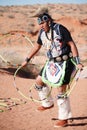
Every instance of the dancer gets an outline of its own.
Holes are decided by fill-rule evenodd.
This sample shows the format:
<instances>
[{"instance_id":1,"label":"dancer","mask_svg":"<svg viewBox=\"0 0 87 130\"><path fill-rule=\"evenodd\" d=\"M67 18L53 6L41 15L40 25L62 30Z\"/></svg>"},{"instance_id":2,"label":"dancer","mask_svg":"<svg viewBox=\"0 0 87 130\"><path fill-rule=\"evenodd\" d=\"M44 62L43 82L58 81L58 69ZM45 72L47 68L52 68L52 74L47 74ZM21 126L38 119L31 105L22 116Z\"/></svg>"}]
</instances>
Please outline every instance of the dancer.
<instances>
[{"instance_id":1,"label":"dancer","mask_svg":"<svg viewBox=\"0 0 87 130\"><path fill-rule=\"evenodd\" d=\"M62 25L58 23L55 23L50 14L49 13L47 8L40 8L35 15L37 18L38 25L40 26L40 29L38 37L37 42L34 46L34 47L30 53L22 64L22 66L23 68L40 49L42 46L43 44L45 48L46 46L48 61L44 67L42 69L39 75L38 76L37 75L35 88L38 92L39 96L42 101L42 105L36 109L40 110L38 111L44 111L48 109L53 108L54 104L51 94L48 96L50 90L49 89L49 85L58 89L57 101L58 109L58 121L55 125L55 127L59 127L60 126L62 127L68 125L68 119L72 117L71 112L69 97L66 96L68 95L63 96L66 90L67 85L69 84L72 72L74 71L77 66L78 69L82 69L83 65L80 62L78 51L76 46L74 42L68 29Z\"/></svg>"}]
</instances>

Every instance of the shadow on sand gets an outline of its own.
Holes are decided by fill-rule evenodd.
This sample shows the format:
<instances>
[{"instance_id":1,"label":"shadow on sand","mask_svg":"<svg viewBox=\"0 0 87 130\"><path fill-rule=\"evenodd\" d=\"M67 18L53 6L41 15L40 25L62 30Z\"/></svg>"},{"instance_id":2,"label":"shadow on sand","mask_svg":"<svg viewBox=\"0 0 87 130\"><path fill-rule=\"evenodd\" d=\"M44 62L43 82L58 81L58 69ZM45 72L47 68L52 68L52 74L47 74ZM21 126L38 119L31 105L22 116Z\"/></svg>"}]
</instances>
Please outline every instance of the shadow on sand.
<instances>
[{"instance_id":1,"label":"shadow on sand","mask_svg":"<svg viewBox=\"0 0 87 130\"><path fill-rule=\"evenodd\" d=\"M20 77L25 78L35 79L38 74L37 69L34 73L33 69L31 69L27 71L23 69L21 69L17 72L16 76ZM11 75L15 75L14 74L17 69L18 68L0 68L0 72L2 73L6 73Z\"/></svg>"},{"instance_id":2,"label":"shadow on sand","mask_svg":"<svg viewBox=\"0 0 87 130\"><path fill-rule=\"evenodd\" d=\"M69 123L68 126L83 126L87 125L87 121L85 123L81 123L84 121L82 120L87 120L87 118L87 116L83 117L74 117L69 119ZM82 122L80 123L75 123L74 119L75 120L80 120ZM54 121L59 119L57 118L53 118L50 120L54 120Z\"/></svg>"},{"instance_id":3,"label":"shadow on sand","mask_svg":"<svg viewBox=\"0 0 87 130\"><path fill-rule=\"evenodd\" d=\"M83 120L87 120L87 116L83 117L74 117L68 120L71 120L73 122L67 126L83 126L87 125L87 121L83 123ZM82 122L80 123L74 123L73 121L75 120L80 120Z\"/></svg>"}]
</instances>

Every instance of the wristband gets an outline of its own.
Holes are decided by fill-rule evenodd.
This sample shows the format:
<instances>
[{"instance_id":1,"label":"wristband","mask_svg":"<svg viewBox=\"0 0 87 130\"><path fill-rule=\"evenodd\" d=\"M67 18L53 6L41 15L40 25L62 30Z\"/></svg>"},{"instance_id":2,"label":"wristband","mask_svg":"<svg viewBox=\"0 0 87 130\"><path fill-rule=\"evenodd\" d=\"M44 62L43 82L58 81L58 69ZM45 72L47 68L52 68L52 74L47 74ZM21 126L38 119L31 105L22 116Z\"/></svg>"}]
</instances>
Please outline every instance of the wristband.
<instances>
[{"instance_id":1,"label":"wristband","mask_svg":"<svg viewBox=\"0 0 87 130\"><path fill-rule=\"evenodd\" d=\"M25 60L27 63L30 61L30 58L27 57Z\"/></svg>"},{"instance_id":2,"label":"wristband","mask_svg":"<svg viewBox=\"0 0 87 130\"><path fill-rule=\"evenodd\" d=\"M77 56L72 58L74 59L74 60L76 64L80 64L80 58Z\"/></svg>"}]
</instances>

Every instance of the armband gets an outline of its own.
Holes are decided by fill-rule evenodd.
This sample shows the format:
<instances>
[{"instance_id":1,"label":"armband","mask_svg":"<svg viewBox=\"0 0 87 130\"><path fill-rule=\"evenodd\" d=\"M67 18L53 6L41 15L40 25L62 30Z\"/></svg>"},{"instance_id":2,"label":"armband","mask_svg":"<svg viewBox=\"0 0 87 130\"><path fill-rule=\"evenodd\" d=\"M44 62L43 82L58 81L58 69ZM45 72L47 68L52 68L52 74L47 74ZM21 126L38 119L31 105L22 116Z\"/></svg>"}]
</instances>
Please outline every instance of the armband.
<instances>
[{"instance_id":1,"label":"armband","mask_svg":"<svg viewBox=\"0 0 87 130\"><path fill-rule=\"evenodd\" d=\"M27 57L25 60L27 63L30 61L30 58Z\"/></svg>"},{"instance_id":2,"label":"armband","mask_svg":"<svg viewBox=\"0 0 87 130\"><path fill-rule=\"evenodd\" d=\"M80 58L77 56L72 58L74 59L74 60L76 64L80 64Z\"/></svg>"}]
</instances>

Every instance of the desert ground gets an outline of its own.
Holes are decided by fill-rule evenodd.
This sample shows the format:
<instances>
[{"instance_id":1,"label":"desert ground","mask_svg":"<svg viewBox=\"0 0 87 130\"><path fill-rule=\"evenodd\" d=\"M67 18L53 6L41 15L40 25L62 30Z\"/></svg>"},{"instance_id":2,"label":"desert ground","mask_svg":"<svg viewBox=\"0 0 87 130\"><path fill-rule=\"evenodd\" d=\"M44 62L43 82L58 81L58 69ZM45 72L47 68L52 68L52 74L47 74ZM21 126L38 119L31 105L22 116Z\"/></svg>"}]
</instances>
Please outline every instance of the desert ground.
<instances>
[{"instance_id":1,"label":"desert ground","mask_svg":"<svg viewBox=\"0 0 87 130\"><path fill-rule=\"evenodd\" d=\"M37 24L36 18L32 17L35 13L38 8L43 5L37 4L37 5L15 6L0 6L0 106L1 104L0 109L4 111L0 111L0 130L53 130L57 129L64 130L62 129L69 130L86 130L87 128L87 92L87 73L86 75L87 70L84 72L86 76L78 79L78 81L73 80L76 84L74 88L70 94L71 107L73 116L73 121L69 120L69 124L67 127L61 128L54 128L54 126L57 121L58 108L57 107L56 100L54 100L54 106L53 108L43 112L38 112L36 107L40 106L40 102L38 102L38 97L37 93L34 89L35 79L37 76L41 68L44 64L46 60L46 57L44 53L45 51L43 47L30 62L26 67L22 68L16 73L17 67L18 69L18 64L21 64L24 60L33 47L35 42L36 42L39 29L38 25ZM73 38L78 48L79 53L81 61L85 67L87 64L87 10L87 4L47 4L48 5L44 5L49 7L49 11L55 21L56 22L62 24L67 27L70 31ZM53 87L52 91L52 95L54 99L57 94L56 88L55 90ZM31 96L32 94L32 97L37 100L31 101L29 97ZM8 107L4 107L3 103L7 104ZM3 102L5 101L2 99L6 99L7 102ZM30 88L33 88L31 89L31 93L29 92ZM17 87L19 91L16 89Z\"/></svg>"}]
</instances>

